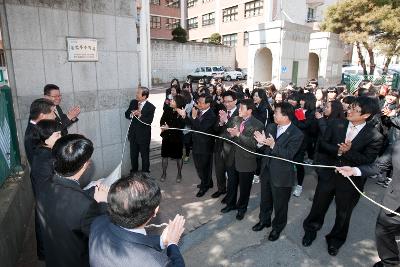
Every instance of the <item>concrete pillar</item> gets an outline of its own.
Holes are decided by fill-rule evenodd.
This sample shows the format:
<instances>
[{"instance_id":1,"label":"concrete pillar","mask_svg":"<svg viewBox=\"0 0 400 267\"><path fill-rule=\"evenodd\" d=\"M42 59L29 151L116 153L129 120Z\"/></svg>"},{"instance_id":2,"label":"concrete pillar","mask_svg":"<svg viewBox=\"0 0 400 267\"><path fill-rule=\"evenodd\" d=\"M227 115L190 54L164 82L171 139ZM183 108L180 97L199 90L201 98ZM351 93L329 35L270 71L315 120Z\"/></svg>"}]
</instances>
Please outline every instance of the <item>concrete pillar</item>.
<instances>
[{"instance_id":1,"label":"concrete pillar","mask_svg":"<svg viewBox=\"0 0 400 267\"><path fill-rule=\"evenodd\" d=\"M180 26L184 29L188 28L187 27L187 22L186 24L187 16L187 1L185 0L180 0L181 14Z\"/></svg>"},{"instance_id":2,"label":"concrete pillar","mask_svg":"<svg viewBox=\"0 0 400 267\"><path fill-rule=\"evenodd\" d=\"M221 4L221 0L216 0L215 3L215 28L217 33L221 32L220 31L220 25L222 21L222 15Z\"/></svg>"},{"instance_id":3,"label":"concrete pillar","mask_svg":"<svg viewBox=\"0 0 400 267\"><path fill-rule=\"evenodd\" d=\"M150 5L148 0L141 0L140 23L140 64L141 62L140 71L140 81L141 85L150 88L151 86L151 60L150 25Z\"/></svg>"}]
</instances>

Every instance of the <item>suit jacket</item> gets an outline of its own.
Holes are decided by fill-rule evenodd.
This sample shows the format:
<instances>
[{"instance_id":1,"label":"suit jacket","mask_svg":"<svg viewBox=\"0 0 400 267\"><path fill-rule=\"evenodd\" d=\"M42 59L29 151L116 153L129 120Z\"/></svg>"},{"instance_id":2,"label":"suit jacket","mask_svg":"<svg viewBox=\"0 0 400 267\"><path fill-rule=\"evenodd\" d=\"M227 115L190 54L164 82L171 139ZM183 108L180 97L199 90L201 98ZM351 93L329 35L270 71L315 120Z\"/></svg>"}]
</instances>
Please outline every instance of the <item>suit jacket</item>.
<instances>
[{"instance_id":1,"label":"suit jacket","mask_svg":"<svg viewBox=\"0 0 400 267\"><path fill-rule=\"evenodd\" d=\"M264 125L258 120L252 116L247 119L244 125L243 132L237 137L229 137L231 140L249 150L255 152L257 149L257 142L254 137L254 131L261 131L264 129ZM235 169L239 172L252 172L256 170L257 166L256 158L257 156L242 149L235 145L233 149L235 161ZM232 122L232 127L236 127L240 130L240 125L244 119L236 115Z\"/></svg>"},{"instance_id":2,"label":"suit jacket","mask_svg":"<svg viewBox=\"0 0 400 267\"><path fill-rule=\"evenodd\" d=\"M127 266L134 267L152 267L163 266L184 267L185 265L183 258L177 245L173 245L168 246L166 253L163 253L160 247L160 236L156 236L144 235L139 233L131 232L116 225L111 222L108 216L101 216L94 221L92 225L89 241L89 246L90 266L95 267L123 267Z\"/></svg>"},{"instance_id":3,"label":"suit jacket","mask_svg":"<svg viewBox=\"0 0 400 267\"><path fill-rule=\"evenodd\" d=\"M61 124L62 125L62 129L61 131L62 135L64 135L68 134L68 127L79 120L77 117L75 120L70 120L65 113L64 113L59 105L57 105L56 108L57 109L56 118L55 120Z\"/></svg>"},{"instance_id":4,"label":"suit jacket","mask_svg":"<svg viewBox=\"0 0 400 267\"><path fill-rule=\"evenodd\" d=\"M26 156L30 166L32 166L32 164L36 149L38 148L40 141L38 134L37 126L29 121L25 132L24 139L24 144Z\"/></svg>"},{"instance_id":5,"label":"suit jacket","mask_svg":"<svg viewBox=\"0 0 400 267\"><path fill-rule=\"evenodd\" d=\"M213 129L217 118L215 114L211 108L205 112L201 117L197 116L195 120L190 116L186 116L186 122L191 125L191 129L194 130L212 134L214 133ZM193 132L192 135L193 145L192 152L198 154L213 154L214 139L213 137Z\"/></svg>"},{"instance_id":6,"label":"suit jacket","mask_svg":"<svg viewBox=\"0 0 400 267\"><path fill-rule=\"evenodd\" d=\"M233 144L229 142L225 141L221 139L215 139L215 141L214 152L220 154L221 156L224 160L226 164L226 166L232 166L234 163L234 155L232 148L233 148ZM214 127L214 132L218 135L225 138L230 139L230 135L225 129L234 127L233 123L233 119L240 113L238 113L238 109L237 107L228 120L227 123L223 125L219 125L219 119L217 119L217 120Z\"/></svg>"},{"instance_id":7,"label":"suit jacket","mask_svg":"<svg viewBox=\"0 0 400 267\"><path fill-rule=\"evenodd\" d=\"M54 175L54 159L50 148L42 147L37 148L32 164L30 175L33 188L33 191L36 197L36 192L39 192L44 185L44 183L48 182Z\"/></svg>"},{"instance_id":8,"label":"suit jacket","mask_svg":"<svg viewBox=\"0 0 400 267\"><path fill-rule=\"evenodd\" d=\"M81 189L79 184L74 181L61 177L55 174L51 182L45 183L37 195L37 206L40 224L42 231L46 256L46 266L51 267L89 266L88 242L90 226L93 220L98 216L105 213L107 207L106 203L98 203L85 192Z\"/></svg>"},{"instance_id":9,"label":"suit jacket","mask_svg":"<svg viewBox=\"0 0 400 267\"><path fill-rule=\"evenodd\" d=\"M302 144L304 136L301 130L296 127L293 123L277 138L277 125L275 123L267 125L265 134L267 138L271 134L276 142L272 150L269 146L263 146L264 154L291 160L293 160L300 148ZM295 185L297 181L297 178L294 164L284 161L263 156L261 168L261 175L267 179L276 187L291 187Z\"/></svg>"},{"instance_id":10,"label":"suit jacket","mask_svg":"<svg viewBox=\"0 0 400 267\"><path fill-rule=\"evenodd\" d=\"M346 142L345 141L349 121L345 120L332 120L329 125L320 141L318 151L318 157L317 161L321 164L325 165L342 166L351 166L353 167L373 163L378 155L383 143L383 136L379 133L377 129L367 123L352 141L351 148L348 152L344 153L342 156L338 156L338 144ZM331 179L334 173L334 169L317 169L320 181L323 181L328 184L335 183L335 179ZM355 177L350 177L361 190L365 182L365 178ZM349 181L345 180L338 174L338 179L342 179L343 189L352 189L352 186Z\"/></svg>"},{"instance_id":11,"label":"suit jacket","mask_svg":"<svg viewBox=\"0 0 400 267\"><path fill-rule=\"evenodd\" d=\"M400 211L400 141L398 141L393 145L392 158L392 163L393 169L392 180L388 187L384 196L383 202L382 204L390 209L395 211L399 213ZM373 164L358 166L359 170L360 169L363 176L367 177L381 173L380 172L379 167ZM396 216L385 210L382 210L387 214L394 217L396 220L400 221L400 217Z\"/></svg>"},{"instance_id":12,"label":"suit jacket","mask_svg":"<svg viewBox=\"0 0 400 267\"><path fill-rule=\"evenodd\" d=\"M151 138L151 127L143 124L135 117L134 117L130 126L128 136L130 142L134 142L138 144L150 144ZM155 110L155 106L148 101L147 100L145 104L142 108L141 113L140 120L150 125L153 121ZM135 99L131 101L129 106L125 113L125 118L130 119L131 112L138 109L138 101Z\"/></svg>"}]
</instances>

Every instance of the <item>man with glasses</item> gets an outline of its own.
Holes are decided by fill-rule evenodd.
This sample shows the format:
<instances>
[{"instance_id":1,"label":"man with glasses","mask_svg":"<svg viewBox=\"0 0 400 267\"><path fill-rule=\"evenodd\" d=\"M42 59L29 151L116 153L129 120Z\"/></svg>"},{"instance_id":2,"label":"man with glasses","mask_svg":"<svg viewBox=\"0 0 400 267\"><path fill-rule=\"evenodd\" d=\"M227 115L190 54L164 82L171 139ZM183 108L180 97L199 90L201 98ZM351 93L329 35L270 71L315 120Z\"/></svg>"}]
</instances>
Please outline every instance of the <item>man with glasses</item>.
<instances>
[{"instance_id":1,"label":"man with glasses","mask_svg":"<svg viewBox=\"0 0 400 267\"><path fill-rule=\"evenodd\" d=\"M381 148L383 141L383 136L372 126L367 123L375 114L379 112L379 105L377 100L373 98L363 96L357 98L351 106L347 113L347 120L337 120L332 122L328 127L320 143L318 150L318 162L323 165L336 166L349 166L354 167L373 163L377 156ZM358 202L360 195L348 180L331 168L317 168L318 182L314 196L313 203L309 214L303 224L305 232L302 243L305 247L310 246L315 239L317 231L321 229L323 224L325 215L334 197L335 198L336 210L336 216L335 223L330 233L325 237L328 245L328 253L332 256L336 256L340 248L345 242L347 235L352 211ZM365 183L365 179L360 177L351 176L352 180L358 188L362 191Z\"/></svg>"},{"instance_id":2,"label":"man with glasses","mask_svg":"<svg viewBox=\"0 0 400 267\"><path fill-rule=\"evenodd\" d=\"M75 106L70 109L66 115L61 109L60 105L62 98L62 96L60 92L60 88L57 85L53 84L47 84L44 88L44 98L51 100L54 104L56 108L55 111L56 117L56 121L58 121L61 125L62 123L62 135L68 134L68 127L69 127L74 123L78 121L78 116L80 113L80 108L79 106Z\"/></svg>"}]
</instances>

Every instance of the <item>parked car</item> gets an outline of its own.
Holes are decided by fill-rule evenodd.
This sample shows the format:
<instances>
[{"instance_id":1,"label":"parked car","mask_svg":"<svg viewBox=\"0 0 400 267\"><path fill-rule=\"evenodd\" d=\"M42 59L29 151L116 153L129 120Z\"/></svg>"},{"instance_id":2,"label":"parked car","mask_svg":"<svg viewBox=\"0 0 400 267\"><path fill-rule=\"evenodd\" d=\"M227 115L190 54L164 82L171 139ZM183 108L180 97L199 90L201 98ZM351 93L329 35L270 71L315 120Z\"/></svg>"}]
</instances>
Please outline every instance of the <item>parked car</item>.
<instances>
[{"instance_id":1,"label":"parked car","mask_svg":"<svg viewBox=\"0 0 400 267\"><path fill-rule=\"evenodd\" d=\"M245 81L247 78L247 68L237 68L235 70L239 71L242 73L242 77Z\"/></svg>"},{"instance_id":2,"label":"parked car","mask_svg":"<svg viewBox=\"0 0 400 267\"><path fill-rule=\"evenodd\" d=\"M234 80L238 80L242 78L242 72L231 69L233 68L228 67L224 67L224 80L229 81Z\"/></svg>"},{"instance_id":3,"label":"parked car","mask_svg":"<svg viewBox=\"0 0 400 267\"><path fill-rule=\"evenodd\" d=\"M187 75L187 79L190 81L197 81L201 79L203 79L207 82L212 78L224 78L224 69L220 66L203 66L197 68L192 72Z\"/></svg>"}]
</instances>

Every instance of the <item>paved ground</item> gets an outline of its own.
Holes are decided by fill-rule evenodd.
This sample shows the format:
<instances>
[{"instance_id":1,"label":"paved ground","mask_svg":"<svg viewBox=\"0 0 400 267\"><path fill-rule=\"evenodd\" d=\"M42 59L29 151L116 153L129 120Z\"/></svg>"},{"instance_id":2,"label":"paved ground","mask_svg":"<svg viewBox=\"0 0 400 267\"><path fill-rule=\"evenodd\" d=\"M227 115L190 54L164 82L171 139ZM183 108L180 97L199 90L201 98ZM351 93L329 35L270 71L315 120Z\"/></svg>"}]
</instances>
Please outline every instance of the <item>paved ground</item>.
<instances>
[{"instance_id":1,"label":"paved ground","mask_svg":"<svg viewBox=\"0 0 400 267\"><path fill-rule=\"evenodd\" d=\"M354 210L347 241L336 257L331 257L327 252L324 237L330 230L334 222L334 203L331 207L326 217L324 226L313 245L308 248L301 247L301 239L303 234L302 223L309 211L316 183L315 171L306 168L306 175L303 194L300 198L292 197L290 202L288 224L278 241L272 242L267 240L270 229L255 233L250 229L258 220L259 190L259 184L253 186L251 198L248 211L244 220L236 221L234 212L222 215L219 211L223 206L218 199L211 199L210 195L216 190L212 189L201 199L195 197L197 190L196 186L199 182L192 162L183 166L183 179L181 184L176 184L175 179L177 173L175 161L169 161L167 181L161 183L163 198L159 215L155 218L154 223L165 222L179 213L185 216L187 221L185 235L181 243L181 247L187 266L302 266L372 266L374 262L378 260L374 239L374 230L378 209L363 198ZM33 232L33 219L31 219L31 226L28 230L24 249L17 267L45 266L35 260L35 240ZM385 191L369 180L366 186L366 193L380 202ZM165 95L163 90L159 89L152 94L150 101L158 106L162 105ZM161 165L155 156L151 168L152 176L157 179L161 176ZM155 149L161 140L157 131L153 130L152 138L154 142L153 146ZM158 109L155 116L154 125L158 124L163 109Z\"/></svg>"}]
</instances>

